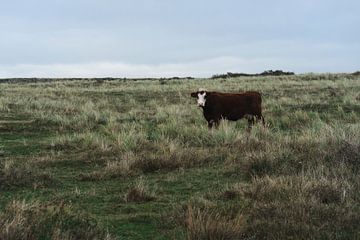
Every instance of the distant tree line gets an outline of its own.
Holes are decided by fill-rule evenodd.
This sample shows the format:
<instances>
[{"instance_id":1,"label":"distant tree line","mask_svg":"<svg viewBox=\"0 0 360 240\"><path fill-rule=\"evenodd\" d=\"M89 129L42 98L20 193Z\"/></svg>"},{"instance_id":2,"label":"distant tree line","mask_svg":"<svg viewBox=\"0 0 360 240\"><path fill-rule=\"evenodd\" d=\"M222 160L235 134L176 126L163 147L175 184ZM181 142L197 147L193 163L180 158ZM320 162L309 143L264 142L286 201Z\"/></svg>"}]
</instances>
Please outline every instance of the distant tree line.
<instances>
[{"instance_id":1,"label":"distant tree line","mask_svg":"<svg viewBox=\"0 0 360 240\"><path fill-rule=\"evenodd\" d=\"M128 81L149 80L158 80L162 81L169 80L194 79L193 77L183 77L155 78L128 78L124 77L124 78L103 77L101 78L0 78L0 83L44 83L48 82L65 81L80 81L78 80L94 81L98 83L101 83L107 81L125 81L130 80Z\"/></svg>"},{"instance_id":2,"label":"distant tree line","mask_svg":"<svg viewBox=\"0 0 360 240\"><path fill-rule=\"evenodd\" d=\"M280 70L274 70L276 71L270 70L268 70L261 73L250 74L246 73L236 73L228 72L224 74L218 74L214 75L211 77L212 79L223 78L242 77L243 76L274 76L291 75L295 75L295 73L293 72L287 72Z\"/></svg>"},{"instance_id":3,"label":"distant tree line","mask_svg":"<svg viewBox=\"0 0 360 240\"><path fill-rule=\"evenodd\" d=\"M74 81L81 80L94 81L97 83L102 83L106 81L126 81L149 80L159 80L161 84L165 84L166 80L188 80L195 79L192 77L180 77L174 76L176 77L172 77L164 78L166 77L156 78L125 78L127 77L120 78L106 77L98 78L0 78L0 83L35 83L63 81ZM217 74L212 76L211 79L226 78L240 77L263 76L272 76L293 75L296 73L292 72L287 72L280 70L268 70L261 73L250 74L246 73L236 73L228 72L224 74ZM348 77L356 77L360 76L360 70L352 73L341 73L340 75L344 75ZM340 74L329 74L334 76ZM322 74L318 74L319 76Z\"/></svg>"}]
</instances>

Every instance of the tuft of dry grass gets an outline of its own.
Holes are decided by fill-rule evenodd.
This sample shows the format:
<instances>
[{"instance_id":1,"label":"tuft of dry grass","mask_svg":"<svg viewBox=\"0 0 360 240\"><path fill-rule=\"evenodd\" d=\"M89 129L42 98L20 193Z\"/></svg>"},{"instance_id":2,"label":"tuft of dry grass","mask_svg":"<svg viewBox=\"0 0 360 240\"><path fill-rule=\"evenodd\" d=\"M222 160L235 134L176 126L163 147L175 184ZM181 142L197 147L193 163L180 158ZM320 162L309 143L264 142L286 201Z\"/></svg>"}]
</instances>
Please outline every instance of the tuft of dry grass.
<instances>
[{"instance_id":1,"label":"tuft of dry grass","mask_svg":"<svg viewBox=\"0 0 360 240\"><path fill-rule=\"evenodd\" d=\"M134 185L129 188L124 196L124 200L127 202L133 202L137 203L146 202L152 201L156 199L155 194L149 191L149 189L144 180L145 179L140 178Z\"/></svg>"},{"instance_id":2,"label":"tuft of dry grass","mask_svg":"<svg viewBox=\"0 0 360 240\"><path fill-rule=\"evenodd\" d=\"M132 152L126 152L122 154L121 153L121 157L114 160L108 160L104 168L100 170L97 170L87 174L80 174L79 176L81 180L86 181L93 181L98 180L109 179L119 177L127 177L133 175L136 171L135 165L139 160L139 156Z\"/></svg>"},{"instance_id":3,"label":"tuft of dry grass","mask_svg":"<svg viewBox=\"0 0 360 240\"><path fill-rule=\"evenodd\" d=\"M9 188L17 186L18 187L30 186L34 188L40 187L52 182L52 178L49 173L45 172L41 172L41 173L28 163L20 163L14 160L5 160L0 166L0 188Z\"/></svg>"},{"instance_id":4,"label":"tuft of dry grass","mask_svg":"<svg viewBox=\"0 0 360 240\"><path fill-rule=\"evenodd\" d=\"M216 240L220 239L224 240L239 239L243 239L243 235L245 231L246 227L246 223L245 219L242 215L238 215L232 218L231 215L226 215L222 214L215 209L206 209L198 207L188 204L185 208L185 212L179 216L175 216L181 224L185 226L187 237L187 239L194 240L204 239L211 240Z\"/></svg>"},{"instance_id":5,"label":"tuft of dry grass","mask_svg":"<svg viewBox=\"0 0 360 240\"><path fill-rule=\"evenodd\" d=\"M108 161L104 170L105 174L112 176L110 177L123 176L127 176L133 172L134 170L134 166L138 160L139 158L135 153L131 152L127 152L123 154L122 153L121 159L120 159L116 161Z\"/></svg>"},{"instance_id":6,"label":"tuft of dry grass","mask_svg":"<svg viewBox=\"0 0 360 240\"><path fill-rule=\"evenodd\" d=\"M155 153L141 152L137 153L131 152L118 153L121 157L107 160L103 169L94 171L94 172L87 174L80 174L80 180L99 180L120 177L126 177L141 173L141 172L146 173L154 172L160 170L172 170L182 168L188 168L198 166L202 166L216 158L217 155L212 155L208 150L193 148L183 148L181 146L163 143L156 143L153 147L156 151Z\"/></svg>"},{"instance_id":7,"label":"tuft of dry grass","mask_svg":"<svg viewBox=\"0 0 360 240\"><path fill-rule=\"evenodd\" d=\"M196 166L206 163L209 155L206 151L198 150L193 150L189 149L187 150L181 150L175 153L170 153L162 155L152 154L148 156L144 156L141 160L136 163L136 167L140 169L146 173L153 172L159 170L170 170L177 169L182 167L186 168Z\"/></svg>"},{"instance_id":8,"label":"tuft of dry grass","mask_svg":"<svg viewBox=\"0 0 360 240\"><path fill-rule=\"evenodd\" d=\"M337 163L341 164L345 164L351 167L352 169L357 171L360 170L360 145L344 140L340 142L340 146L337 152L334 157L335 157Z\"/></svg>"},{"instance_id":9,"label":"tuft of dry grass","mask_svg":"<svg viewBox=\"0 0 360 240\"><path fill-rule=\"evenodd\" d=\"M24 240L39 239L65 239L69 240L76 239L114 239L113 237L98 227L96 222L90 217L80 214L81 215L74 213L70 207L62 203L57 205L51 204L42 204L38 202L32 202L18 201L14 200L8 204L4 210L0 214L0 239Z\"/></svg>"},{"instance_id":10,"label":"tuft of dry grass","mask_svg":"<svg viewBox=\"0 0 360 240\"><path fill-rule=\"evenodd\" d=\"M287 176L254 178L251 183L235 185L233 190L238 192L245 201L249 201L253 206L245 211L248 218L249 228L246 233L246 236L258 239L282 239L291 236L297 236L301 239L307 239L311 238L320 239L332 239L336 238L345 239L347 234L351 236L360 230L357 223L360 219L360 215L356 213L360 209L355 199L357 195L353 193L353 186L346 180L339 176L334 176L326 172L322 169L318 169L312 174L304 173L298 176Z\"/></svg>"},{"instance_id":11,"label":"tuft of dry grass","mask_svg":"<svg viewBox=\"0 0 360 240\"><path fill-rule=\"evenodd\" d=\"M287 176L271 177L267 176L260 178L254 178L250 184L246 185L239 185L238 188L241 193L247 198L258 201L269 202L277 200L292 201L300 198L305 199L311 199L320 203L330 204L331 203L341 203L347 199L346 193L351 189L351 185L346 180L332 176L324 175L321 171L317 171L318 176L301 175L297 176Z\"/></svg>"}]
</instances>

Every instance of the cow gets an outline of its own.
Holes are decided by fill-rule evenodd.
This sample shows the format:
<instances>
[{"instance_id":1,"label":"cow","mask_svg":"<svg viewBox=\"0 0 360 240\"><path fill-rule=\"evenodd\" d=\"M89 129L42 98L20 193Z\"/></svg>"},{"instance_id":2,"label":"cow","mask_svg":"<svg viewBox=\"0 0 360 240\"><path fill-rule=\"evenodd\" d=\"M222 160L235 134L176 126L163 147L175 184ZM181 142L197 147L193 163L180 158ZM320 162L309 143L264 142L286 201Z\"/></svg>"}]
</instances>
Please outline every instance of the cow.
<instances>
[{"instance_id":1,"label":"cow","mask_svg":"<svg viewBox=\"0 0 360 240\"><path fill-rule=\"evenodd\" d=\"M203 114L208 123L209 130L215 125L216 129L219 126L220 120L225 119L232 121L236 121L245 117L248 121L248 126L249 130L255 122L255 118L258 121L262 121L263 125L265 125L265 120L262 114L262 109L261 105L262 101L261 94L255 91L249 91L242 93L223 93L219 92L209 91L200 88L197 92L192 92L190 97L197 98L197 102L199 107L203 108Z\"/></svg>"}]
</instances>

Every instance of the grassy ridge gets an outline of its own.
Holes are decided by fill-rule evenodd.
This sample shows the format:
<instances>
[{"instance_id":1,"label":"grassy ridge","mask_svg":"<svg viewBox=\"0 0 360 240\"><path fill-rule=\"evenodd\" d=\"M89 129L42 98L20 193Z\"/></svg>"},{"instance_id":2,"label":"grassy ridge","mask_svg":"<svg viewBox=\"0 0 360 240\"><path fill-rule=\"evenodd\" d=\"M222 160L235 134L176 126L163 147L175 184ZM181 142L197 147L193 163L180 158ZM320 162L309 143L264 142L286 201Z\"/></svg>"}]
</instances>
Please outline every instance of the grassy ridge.
<instances>
[{"instance_id":1,"label":"grassy ridge","mask_svg":"<svg viewBox=\"0 0 360 240\"><path fill-rule=\"evenodd\" d=\"M0 223L7 226L0 234L0 239L74 239L85 233L84 239L269 239L293 238L298 239L355 239L360 233L360 180L360 78L348 75L302 75L275 77L247 77L224 79L118 81L64 81L37 83L0 83ZM264 112L268 127L256 126L247 134L245 121L223 122L218 130L208 130L200 110L189 96L190 92L200 87L229 92L257 90L262 92ZM33 215L47 222L46 230L33 220Z\"/></svg>"}]
</instances>

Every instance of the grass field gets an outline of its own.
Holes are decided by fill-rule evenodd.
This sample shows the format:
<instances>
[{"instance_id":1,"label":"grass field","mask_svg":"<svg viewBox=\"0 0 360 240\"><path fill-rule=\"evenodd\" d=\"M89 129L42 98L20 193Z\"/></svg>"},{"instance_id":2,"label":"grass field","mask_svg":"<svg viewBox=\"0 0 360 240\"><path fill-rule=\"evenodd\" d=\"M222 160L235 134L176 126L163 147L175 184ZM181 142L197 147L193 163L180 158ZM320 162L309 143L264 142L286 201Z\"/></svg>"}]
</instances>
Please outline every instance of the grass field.
<instances>
[{"instance_id":1,"label":"grass field","mask_svg":"<svg viewBox=\"0 0 360 240\"><path fill-rule=\"evenodd\" d=\"M225 79L96 81L84 80L35 83L0 83L0 227L0 239L360 239L360 76L327 74L308 74L308 75L268 77L246 77ZM250 90L260 91L263 96L263 113L268 126L256 125L249 134L246 121L223 122L217 130L209 130L205 120L190 93L200 87L220 91L234 92Z\"/></svg>"}]
</instances>

